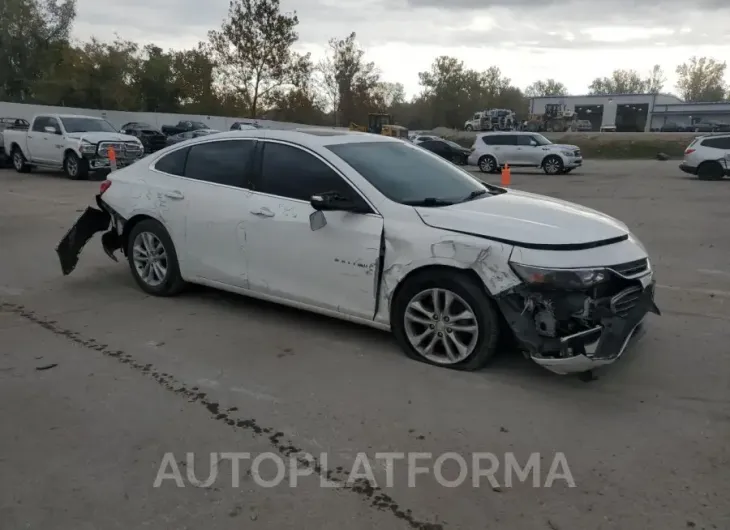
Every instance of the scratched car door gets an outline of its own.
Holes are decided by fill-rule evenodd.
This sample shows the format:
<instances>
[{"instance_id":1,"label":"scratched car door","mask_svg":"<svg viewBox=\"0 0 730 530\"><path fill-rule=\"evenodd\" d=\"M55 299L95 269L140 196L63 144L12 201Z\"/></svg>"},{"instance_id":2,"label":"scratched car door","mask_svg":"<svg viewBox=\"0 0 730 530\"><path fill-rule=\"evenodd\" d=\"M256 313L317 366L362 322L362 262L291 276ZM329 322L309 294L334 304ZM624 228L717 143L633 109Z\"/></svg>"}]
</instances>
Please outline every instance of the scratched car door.
<instances>
[{"instance_id":1,"label":"scratched car door","mask_svg":"<svg viewBox=\"0 0 730 530\"><path fill-rule=\"evenodd\" d=\"M250 217L246 224L246 240L248 248L248 268L250 287L265 294L358 317L373 319L375 307L376 268L379 257L383 218L375 213L358 213L342 211L315 212L309 201L312 195L333 191L352 199L365 201L334 168L313 153L285 143L266 141L263 148L261 168L261 181L252 195ZM311 214L325 218L326 224L317 223L310 225Z\"/></svg>"}]
</instances>

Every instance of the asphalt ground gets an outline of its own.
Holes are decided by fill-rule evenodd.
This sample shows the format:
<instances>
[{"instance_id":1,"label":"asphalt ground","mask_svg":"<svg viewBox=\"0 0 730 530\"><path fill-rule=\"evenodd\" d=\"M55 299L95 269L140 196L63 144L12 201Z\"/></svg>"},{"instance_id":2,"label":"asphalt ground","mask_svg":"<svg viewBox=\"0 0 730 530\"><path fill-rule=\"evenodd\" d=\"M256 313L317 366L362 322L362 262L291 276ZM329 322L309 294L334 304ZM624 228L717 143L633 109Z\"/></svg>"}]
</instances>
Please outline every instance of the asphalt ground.
<instances>
[{"instance_id":1,"label":"asphalt ground","mask_svg":"<svg viewBox=\"0 0 730 530\"><path fill-rule=\"evenodd\" d=\"M598 372L594 381L557 376L505 351L488 370L463 374L414 362L402 355L388 334L238 296L197 287L175 299L148 298L135 285L126 264L109 261L96 239L89 244L75 273L63 277L53 248L97 192L98 182L69 182L61 174L0 172L0 528L57 530L290 528L297 529L630 529L729 529L730 518L730 181L702 182L681 173L674 162L644 161L588 162L585 168L565 176L547 176L537 171L512 171L512 187L568 199L601 210L626 222L644 242L652 256L658 283L657 302L664 315L648 317L647 334L617 364ZM467 479L457 487L445 487L434 473L438 455L457 452L467 462ZM429 453L416 462L430 471L408 479L407 459L394 461L393 481L388 481L386 464L375 453ZM223 460L209 488L192 485L210 474L209 453L244 453L237 486L232 459ZM521 467L537 452L542 466L524 481L509 473L509 452ZM499 465L491 483L474 469L474 454L488 454ZM378 488L362 480L346 483L350 470L370 462ZM274 455L286 463L286 479L274 487L263 487L277 475ZM442 467L445 480L457 480L459 467L452 458ZM299 473L317 472L294 480L289 468L291 456L300 457ZM328 476L335 487L323 487L317 473ZM164 461L167 478L154 486ZM266 459L259 469L251 463L255 457ZM310 465L303 452L319 459Z\"/></svg>"}]
</instances>

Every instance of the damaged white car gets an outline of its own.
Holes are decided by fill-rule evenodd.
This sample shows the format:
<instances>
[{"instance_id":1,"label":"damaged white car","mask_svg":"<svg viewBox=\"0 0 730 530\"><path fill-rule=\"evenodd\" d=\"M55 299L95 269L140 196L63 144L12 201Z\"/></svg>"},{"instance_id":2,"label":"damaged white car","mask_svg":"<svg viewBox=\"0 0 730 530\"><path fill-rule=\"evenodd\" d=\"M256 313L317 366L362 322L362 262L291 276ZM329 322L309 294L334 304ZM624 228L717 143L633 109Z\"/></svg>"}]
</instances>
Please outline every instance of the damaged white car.
<instances>
[{"instance_id":1,"label":"damaged white car","mask_svg":"<svg viewBox=\"0 0 730 530\"><path fill-rule=\"evenodd\" d=\"M655 313L653 272L645 249L624 224L599 212L555 199L484 184L469 173L434 154L397 139L363 133L308 129L231 131L170 146L129 167L113 172L95 199L99 208L88 208L56 248L65 275L75 269L80 251L95 232L105 231L101 243L111 258L121 249L141 290L163 297L179 293L188 281L260 298L392 331L403 350L412 358L440 366L469 370L481 369L498 351L501 337L512 335L531 360L559 374L584 372L619 359L649 311Z\"/></svg>"}]
</instances>

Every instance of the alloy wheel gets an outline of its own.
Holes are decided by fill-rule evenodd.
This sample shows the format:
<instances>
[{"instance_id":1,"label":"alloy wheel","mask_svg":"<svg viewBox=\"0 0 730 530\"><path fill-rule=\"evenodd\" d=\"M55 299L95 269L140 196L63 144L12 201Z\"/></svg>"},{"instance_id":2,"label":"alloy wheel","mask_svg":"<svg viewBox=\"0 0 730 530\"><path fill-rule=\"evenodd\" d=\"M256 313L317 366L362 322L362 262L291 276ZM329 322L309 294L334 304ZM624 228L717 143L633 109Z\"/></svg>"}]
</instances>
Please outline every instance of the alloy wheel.
<instances>
[{"instance_id":1,"label":"alloy wheel","mask_svg":"<svg viewBox=\"0 0 730 530\"><path fill-rule=\"evenodd\" d=\"M150 232L140 232L135 239L133 246L133 262L136 270L139 276L144 283L151 287L155 287L161 285L166 279L168 272L168 261L166 249L158 237L154 234Z\"/></svg>"},{"instance_id":2,"label":"alloy wheel","mask_svg":"<svg viewBox=\"0 0 730 530\"><path fill-rule=\"evenodd\" d=\"M479 327L475 312L465 300L450 290L438 288L429 288L415 295L408 304L404 316L404 326L407 339L418 354L432 362L443 365L451 365L464 361L474 352L479 338Z\"/></svg>"}]
</instances>

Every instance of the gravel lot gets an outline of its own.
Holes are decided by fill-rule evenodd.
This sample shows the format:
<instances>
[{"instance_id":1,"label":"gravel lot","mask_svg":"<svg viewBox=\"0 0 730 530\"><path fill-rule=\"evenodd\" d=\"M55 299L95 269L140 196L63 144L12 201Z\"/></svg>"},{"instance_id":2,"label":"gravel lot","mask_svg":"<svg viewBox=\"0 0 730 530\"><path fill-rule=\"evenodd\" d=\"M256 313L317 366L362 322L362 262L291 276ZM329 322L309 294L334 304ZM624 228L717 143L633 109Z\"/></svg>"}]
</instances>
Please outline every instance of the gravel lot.
<instances>
[{"instance_id":1,"label":"gravel lot","mask_svg":"<svg viewBox=\"0 0 730 530\"><path fill-rule=\"evenodd\" d=\"M554 375L507 351L484 373L459 373L407 361L386 334L235 296L198 288L176 299L150 299L137 289L125 264L110 262L95 239L86 250L77 271L64 279L54 252L55 245L98 190L98 183L67 181L60 174L0 172L0 528L45 530L305 528L320 529L630 529L730 529L730 249L730 181L700 182L681 173L674 162L587 162L586 168L568 176L549 177L538 171L513 171L513 186L593 206L625 221L647 245L657 271L660 317L650 316L647 334L624 359L589 382ZM381 490L359 484L348 488L322 488L314 475L266 489L242 461L239 487L233 487L231 460L222 463L216 481L208 488L193 487L186 477L186 453L194 453L196 475L204 481L211 451L287 455L294 451L325 454L332 479L346 479L358 452L367 452ZM440 486L432 473L417 476L416 487L408 487L405 461L396 461L392 488L376 452L426 452L434 456L418 463L432 469L438 454L457 451L470 465L468 480L456 489ZM532 453L541 453L540 487L534 488L531 480L507 485L503 469L507 451L523 466ZM497 488L483 477L479 488L473 487L472 453L490 453L498 457ZM171 453L183 475L184 488L169 479L153 487L165 453ZM575 488L559 477L551 487L544 487L555 453L564 453ZM261 466L262 479L272 480L277 470L270 461ZM445 479L454 479L459 473L452 461L444 467Z\"/></svg>"}]
</instances>

